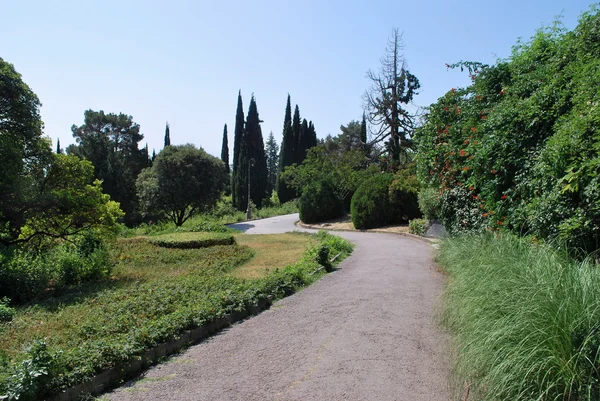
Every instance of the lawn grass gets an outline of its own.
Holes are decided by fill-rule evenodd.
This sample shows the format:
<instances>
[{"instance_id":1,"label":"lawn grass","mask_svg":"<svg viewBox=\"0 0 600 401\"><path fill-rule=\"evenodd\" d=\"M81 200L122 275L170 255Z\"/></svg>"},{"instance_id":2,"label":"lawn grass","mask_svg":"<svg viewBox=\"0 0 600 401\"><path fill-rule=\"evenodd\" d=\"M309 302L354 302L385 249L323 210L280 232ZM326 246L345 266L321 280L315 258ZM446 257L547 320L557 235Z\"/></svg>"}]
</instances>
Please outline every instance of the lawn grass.
<instances>
[{"instance_id":1,"label":"lawn grass","mask_svg":"<svg viewBox=\"0 0 600 401\"><path fill-rule=\"evenodd\" d=\"M0 395L11 389L24 388L38 398L45 398L61 389L83 382L103 370L117 365L157 344L174 338L185 330L201 326L228 313L245 309L268 297L278 298L289 294L319 278L324 273L312 274L318 267L315 259L318 246L327 246L333 253L342 252L345 257L353 247L344 240L324 233L311 236L304 234L290 234L246 237L238 234L239 244L196 249L161 248L150 243L144 238L119 239L110 252L116 264L110 279L97 283L76 287L35 304L18 307L16 316L11 322L0 324ZM264 266L271 252L280 254L285 246L295 247L294 256L285 260L291 263L284 267L281 261L267 272ZM24 347L44 338L48 348L42 351L42 359L24 351ZM235 272L241 266L247 270L242 276L262 277L254 279L239 278ZM47 372L32 379L27 379L35 369ZM253 258L264 264L243 266ZM42 362L26 363L22 362L31 357Z\"/></svg>"},{"instance_id":2,"label":"lawn grass","mask_svg":"<svg viewBox=\"0 0 600 401\"><path fill-rule=\"evenodd\" d=\"M545 245L536 245L509 235L484 235L454 238L441 242L439 261L450 275L443 299L443 321L453 334L457 360L455 370L457 397L463 399L465 383L470 390L468 400L600 400L600 267L591 261L577 262Z\"/></svg>"},{"instance_id":3,"label":"lawn grass","mask_svg":"<svg viewBox=\"0 0 600 401\"><path fill-rule=\"evenodd\" d=\"M298 233L286 233L284 234L254 235L236 235L235 237L238 244L247 246L254 251L254 256L234 271L233 276L241 278L259 278L268 275L272 270L285 267L298 261L309 245L309 236Z\"/></svg>"}]
</instances>

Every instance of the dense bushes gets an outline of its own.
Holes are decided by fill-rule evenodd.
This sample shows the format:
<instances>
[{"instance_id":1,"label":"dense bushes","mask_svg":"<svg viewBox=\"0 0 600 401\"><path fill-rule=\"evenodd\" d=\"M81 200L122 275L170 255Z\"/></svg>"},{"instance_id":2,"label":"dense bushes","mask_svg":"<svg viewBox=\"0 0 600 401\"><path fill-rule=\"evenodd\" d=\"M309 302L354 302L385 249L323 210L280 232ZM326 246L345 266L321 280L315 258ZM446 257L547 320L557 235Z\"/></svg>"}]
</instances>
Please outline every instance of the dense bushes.
<instances>
[{"instance_id":1,"label":"dense bushes","mask_svg":"<svg viewBox=\"0 0 600 401\"><path fill-rule=\"evenodd\" d=\"M600 40L600 12L595 8L583 15L574 31L568 32L558 24L540 31L528 42L521 42L516 45L510 58L489 66L467 62L457 64L451 67L467 68L474 82L465 89L453 89L430 106L425 124L416 132L420 176L427 182L445 192L462 188L459 199L471 198L474 202L446 204L445 219L459 224L471 213L476 202L479 217L469 216L469 221L480 220L483 226L494 228L504 227L518 233L528 233L540 238L554 238L574 249L580 248L588 252L600 249L600 157L598 153L600 146ZM442 199L453 202L458 194L451 194Z\"/></svg>"},{"instance_id":2,"label":"dense bushes","mask_svg":"<svg viewBox=\"0 0 600 401\"><path fill-rule=\"evenodd\" d=\"M298 201L298 206L301 220L305 223L315 223L335 218L343 215L344 211L343 205L343 201L338 197L329 181L325 180L320 180L311 183L302 188L302 194Z\"/></svg>"},{"instance_id":3,"label":"dense bushes","mask_svg":"<svg viewBox=\"0 0 600 401\"><path fill-rule=\"evenodd\" d=\"M417 204L417 187L416 178L401 172L395 176L391 174L380 174L364 181L352 197L351 210L353 225L358 229L365 229L379 227L389 224L405 222L420 215Z\"/></svg>"},{"instance_id":4,"label":"dense bushes","mask_svg":"<svg viewBox=\"0 0 600 401\"><path fill-rule=\"evenodd\" d=\"M429 220L439 220L440 218L441 201L439 193L435 188L430 187L424 188L418 193L418 205L420 210L425 218Z\"/></svg>"},{"instance_id":5,"label":"dense bushes","mask_svg":"<svg viewBox=\"0 0 600 401\"><path fill-rule=\"evenodd\" d=\"M235 241L232 235L227 233L194 232L180 233L167 234L151 237L147 240L151 243L162 247L186 249L208 247L218 245L232 245Z\"/></svg>"},{"instance_id":6,"label":"dense bushes","mask_svg":"<svg viewBox=\"0 0 600 401\"><path fill-rule=\"evenodd\" d=\"M470 384L470 400L600 400L600 327L598 319L600 308L600 269L589 260L577 263L546 246L535 245L508 235L489 235L465 236L444 241L441 245L439 261L450 275L444 297L444 322L455 334L458 361L456 372L458 391L462 390L465 382Z\"/></svg>"},{"instance_id":7,"label":"dense bushes","mask_svg":"<svg viewBox=\"0 0 600 401\"><path fill-rule=\"evenodd\" d=\"M28 251L11 248L7 249L0 253L0 297L8 297L16 304L28 302L60 288L86 282L97 280L110 274L111 266L108 253L102 244L93 247L86 241L77 246L69 243L64 243L51 249L46 252L38 254Z\"/></svg>"}]
</instances>

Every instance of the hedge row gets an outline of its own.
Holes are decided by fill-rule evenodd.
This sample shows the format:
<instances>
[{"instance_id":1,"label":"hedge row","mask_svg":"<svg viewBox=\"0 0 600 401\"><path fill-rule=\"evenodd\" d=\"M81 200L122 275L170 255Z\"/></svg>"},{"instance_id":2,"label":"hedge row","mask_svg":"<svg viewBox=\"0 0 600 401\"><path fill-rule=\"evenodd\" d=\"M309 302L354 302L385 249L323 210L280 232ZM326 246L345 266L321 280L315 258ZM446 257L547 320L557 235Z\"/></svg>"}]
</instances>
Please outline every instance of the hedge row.
<instances>
[{"instance_id":1,"label":"hedge row","mask_svg":"<svg viewBox=\"0 0 600 401\"><path fill-rule=\"evenodd\" d=\"M185 249L200 248L221 245L231 245L235 243L233 235L225 233L203 232L186 232L182 233L178 233L166 234L149 238L148 241L155 245L167 248L174 248Z\"/></svg>"}]
</instances>

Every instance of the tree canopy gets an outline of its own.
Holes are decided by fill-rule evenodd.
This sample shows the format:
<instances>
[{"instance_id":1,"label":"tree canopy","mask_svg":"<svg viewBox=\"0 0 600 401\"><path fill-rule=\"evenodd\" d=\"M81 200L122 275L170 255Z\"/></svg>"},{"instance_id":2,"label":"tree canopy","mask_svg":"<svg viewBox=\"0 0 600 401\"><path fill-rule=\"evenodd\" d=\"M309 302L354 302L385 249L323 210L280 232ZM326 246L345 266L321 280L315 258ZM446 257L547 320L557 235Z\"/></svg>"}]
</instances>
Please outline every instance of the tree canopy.
<instances>
[{"instance_id":1,"label":"tree canopy","mask_svg":"<svg viewBox=\"0 0 600 401\"><path fill-rule=\"evenodd\" d=\"M143 213L150 216L164 216L180 227L187 219L195 214L207 211L215 205L226 185L228 178L223 162L191 144L166 147L158 154L152 166L143 170L137 179L136 186Z\"/></svg>"}]
</instances>

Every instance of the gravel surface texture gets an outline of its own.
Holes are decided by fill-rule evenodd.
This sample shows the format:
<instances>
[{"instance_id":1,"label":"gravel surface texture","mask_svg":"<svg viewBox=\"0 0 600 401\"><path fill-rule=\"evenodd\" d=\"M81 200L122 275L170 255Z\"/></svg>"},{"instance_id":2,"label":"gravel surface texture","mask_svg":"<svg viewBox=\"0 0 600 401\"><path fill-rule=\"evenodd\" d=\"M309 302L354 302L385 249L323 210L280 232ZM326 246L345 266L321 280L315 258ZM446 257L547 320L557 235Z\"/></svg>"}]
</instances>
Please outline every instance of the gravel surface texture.
<instances>
[{"instance_id":1,"label":"gravel surface texture","mask_svg":"<svg viewBox=\"0 0 600 401\"><path fill-rule=\"evenodd\" d=\"M269 310L242 322L151 369L141 378L128 383L103 397L109 400L340 400L388 400L433 401L450 399L448 337L435 325L434 306L442 290L444 279L431 260L431 245L398 235L352 232L341 232L341 236L357 244L353 255L341 263L338 270L326 276L310 287L276 303ZM296 214L235 225L251 233L271 233L293 231L298 218Z\"/></svg>"}]
</instances>

